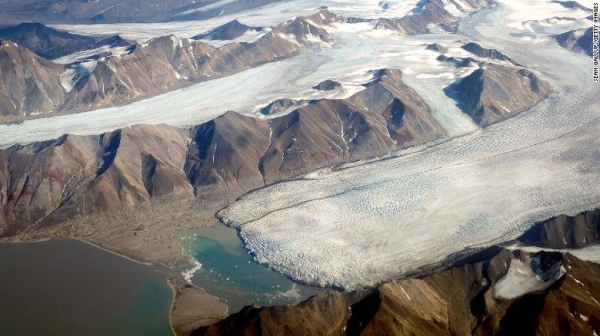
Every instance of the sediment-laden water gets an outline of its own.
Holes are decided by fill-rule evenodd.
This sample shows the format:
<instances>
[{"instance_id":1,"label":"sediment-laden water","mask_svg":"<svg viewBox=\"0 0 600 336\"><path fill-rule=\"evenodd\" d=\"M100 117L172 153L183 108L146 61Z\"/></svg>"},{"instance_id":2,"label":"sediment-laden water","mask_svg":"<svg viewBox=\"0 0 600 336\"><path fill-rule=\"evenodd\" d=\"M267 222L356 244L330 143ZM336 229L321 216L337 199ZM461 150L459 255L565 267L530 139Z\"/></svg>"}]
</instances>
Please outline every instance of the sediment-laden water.
<instances>
[{"instance_id":1,"label":"sediment-laden water","mask_svg":"<svg viewBox=\"0 0 600 336\"><path fill-rule=\"evenodd\" d=\"M172 335L169 319L172 292L165 280L163 271L157 267L140 264L79 241L68 239L60 239L36 243L0 244L0 264L2 268L0 275L0 335Z\"/></svg>"}]
</instances>

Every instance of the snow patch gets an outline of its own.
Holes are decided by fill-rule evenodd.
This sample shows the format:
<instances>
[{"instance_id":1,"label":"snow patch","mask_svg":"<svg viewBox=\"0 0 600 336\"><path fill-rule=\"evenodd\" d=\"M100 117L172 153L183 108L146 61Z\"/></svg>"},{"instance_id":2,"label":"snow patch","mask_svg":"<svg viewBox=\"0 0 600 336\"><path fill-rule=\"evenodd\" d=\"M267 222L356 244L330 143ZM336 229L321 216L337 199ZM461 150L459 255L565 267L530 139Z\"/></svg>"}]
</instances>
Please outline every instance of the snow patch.
<instances>
[{"instance_id":1,"label":"snow patch","mask_svg":"<svg viewBox=\"0 0 600 336\"><path fill-rule=\"evenodd\" d=\"M89 61L83 62L73 65L65 71L60 75L60 82L66 92L70 92L79 82L90 75L94 71L97 66L97 60L91 60Z\"/></svg>"},{"instance_id":2,"label":"snow patch","mask_svg":"<svg viewBox=\"0 0 600 336\"><path fill-rule=\"evenodd\" d=\"M509 269L506 275L498 281L494 287L494 297L499 299L508 300L517 298L529 293L546 289L563 276L567 272L560 261L551 266L548 270L544 271L539 270L540 264L540 260L534 257L527 263L517 259L512 259L510 265Z\"/></svg>"},{"instance_id":3,"label":"snow patch","mask_svg":"<svg viewBox=\"0 0 600 336\"><path fill-rule=\"evenodd\" d=\"M111 47L110 45L106 45L97 48L78 52L71 54L52 60L54 63L61 64L69 64L84 60L99 55L103 54L107 54L111 57L121 57L130 53L130 46L116 47Z\"/></svg>"}]
</instances>

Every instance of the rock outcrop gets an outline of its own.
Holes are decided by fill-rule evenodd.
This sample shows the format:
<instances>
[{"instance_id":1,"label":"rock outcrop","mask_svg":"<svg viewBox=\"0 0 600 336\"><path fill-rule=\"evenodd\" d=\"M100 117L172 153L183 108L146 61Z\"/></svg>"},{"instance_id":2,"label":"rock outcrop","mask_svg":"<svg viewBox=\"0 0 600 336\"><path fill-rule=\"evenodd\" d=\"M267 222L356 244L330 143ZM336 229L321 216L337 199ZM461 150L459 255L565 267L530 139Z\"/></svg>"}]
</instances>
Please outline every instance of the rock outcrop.
<instances>
[{"instance_id":1,"label":"rock outcrop","mask_svg":"<svg viewBox=\"0 0 600 336\"><path fill-rule=\"evenodd\" d=\"M463 58L450 56L450 57L447 56L443 54L439 56L435 59L441 62L447 62L458 68L463 67L467 67L474 63L478 63L481 64L481 63L470 57Z\"/></svg>"},{"instance_id":2,"label":"rock outcrop","mask_svg":"<svg viewBox=\"0 0 600 336\"><path fill-rule=\"evenodd\" d=\"M307 101L301 100L287 99L279 99L272 102L260 109L260 113L264 115L269 115L280 114L285 113L291 110L299 107L308 103Z\"/></svg>"},{"instance_id":3,"label":"rock outcrop","mask_svg":"<svg viewBox=\"0 0 600 336\"><path fill-rule=\"evenodd\" d=\"M249 32L258 32L263 29L259 27L251 27L243 24L237 20L235 20L230 22L206 32L197 35L191 38L193 39L202 40L200 39L211 40L232 40L241 36Z\"/></svg>"},{"instance_id":4,"label":"rock outcrop","mask_svg":"<svg viewBox=\"0 0 600 336\"><path fill-rule=\"evenodd\" d=\"M589 211L573 216L562 215L536 224L524 234L520 237L520 241L527 244L545 248L561 249L572 248L580 248L600 242L600 210Z\"/></svg>"},{"instance_id":5,"label":"rock outcrop","mask_svg":"<svg viewBox=\"0 0 600 336\"><path fill-rule=\"evenodd\" d=\"M484 127L506 119L531 108L548 96L551 90L548 84L541 80L532 71L494 64L489 64L483 66L469 75L455 82L445 89L446 94L457 101L460 108L478 124Z\"/></svg>"},{"instance_id":6,"label":"rock outcrop","mask_svg":"<svg viewBox=\"0 0 600 336\"><path fill-rule=\"evenodd\" d=\"M339 82L338 82L331 80L325 80L314 86L313 85L313 89L317 90L326 91L330 91L335 89L342 86L341 85Z\"/></svg>"},{"instance_id":7,"label":"rock outcrop","mask_svg":"<svg viewBox=\"0 0 600 336\"><path fill-rule=\"evenodd\" d=\"M497 60L506 61L513 64L513 65L520 66L520 65L507 56L501 52L495 49L489 49L485 48L478 44L473 42L469 42L462 46L462 50L463 49L471 53L480 57L493 59Z\"/></svg>"},{"instance_id":8,"label":"rock outcrop","mask_svg":"<svg viewBox=\"0 0 600 336\"><path fill-rule=\"evenodd\" d=\"M583 53L591 57L593 53L593 34L592 27L587 29L575 30L552 36L556 40L559 45L563 47L574 51Z\"/></svg>"},{"instance_id":9,"label":"rock outcrop","mask_svg":"<svg viewBox=\"0 0 600 336\"><path fill-rule=\"evenodd\" d=\"M426 0L419 3L418 7L413 10L410 14L400 18L382 18L377 21L376 28L393 30L403 34L413 35L418 34L424 34L436 29L451 32L456 31L459 20L459 15L472 12L489 5L491 2L487 0L471 0L459 1L451 0L447 1L437 0Z\"/></svg>"},{"instance_id":10,"label":"rock outcrop","mask_svg":"<svg viewBox=\"0 0 600 336\"><path fill-rule=\"evenodd\" d=\"M65 99L66 94L58 79L63 70L63 67L40 57L27 49L20 46L16 43L8 41L0 41L0 76L2 85L0 85L0 120L9 120L34 114L52 113L58 110Z\"/></svg>"},{"instance_id":11,"label":"rock outcrop","mask_svg":"<svg viewBox=\"0 0 600 336\"><path fill-rule=\"evenodd\" d=\"M437 43L433 43L426 46L426 49L429 50L436 51L442 54L444 54L448 52L448 48L445 47Z\"/></svg>"},{"instance_id":12,"label":"rock outcrop","mask_svg":"<svg viewBox=\"0 0 600 336\"><path fill-rule=\"evenodd\" d=\"M0 186L0 203L2 207L0 218L0 230L3 236L14 234L36 224L43 226L68 220L71 216L106 211L117 211L169 194L183 199L193 197L193 189L183 170L186 161L187 135L184 130L163 126L137 126L96 136L74 136L66 135L56 140L24 146L16 146L0 151Z\"/></svg>"},{"instance_id":13,"label":"rock outcrop","mask_svg":"<svg viewBox=\"0 0 600 336\"><path fill-rule=\"evenodd\" d=\"M77 52L96 48L107 45L113 47L119 47L132 45L132 43L123 39L118 36L106 37L95 37L73 34L48 27L40 23L24 23L16 26L0 29L0 39L9 40L32 51L42 57L48 59L54 59Z\"/></svg>"}]
</instances>

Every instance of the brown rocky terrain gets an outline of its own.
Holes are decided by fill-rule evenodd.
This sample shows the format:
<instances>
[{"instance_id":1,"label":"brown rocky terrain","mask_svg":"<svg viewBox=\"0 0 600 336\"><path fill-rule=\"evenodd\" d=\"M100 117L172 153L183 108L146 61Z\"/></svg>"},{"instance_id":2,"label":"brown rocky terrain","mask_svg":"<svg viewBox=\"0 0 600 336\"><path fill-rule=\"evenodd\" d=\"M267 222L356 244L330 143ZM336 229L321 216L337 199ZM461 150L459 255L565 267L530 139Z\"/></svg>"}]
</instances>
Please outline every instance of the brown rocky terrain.
<instances>
[{"instance_id":1,"label":"brown rocky terrain","mask_svg":"<svg viewBox=\"0 0 600 336\"><path fill-rule=\"evenodd\" d=\"M591 57L593 53L593 34L592 27L591 27L587 29L569 31L564 33L552 36L556 40L559 45L563 47L574 51L583 53Z\"/></svg>"},{"instance_id":2,"label":"brown rocky terrain","mask_svg":"<svg viewBox=\"0 0 600 336\"><path fill-rule=\"evenodd\" d=\"M582 261L569 254L542 252L534 254L494 247L457 262L447 269L421 277L400 279L386 283L374 289L347 293L329 292L315 296L296 306L248 307L215 324L197 329L192 335L436 335L588 335L600 331L600 306L596 298L600 296L600 265ZM540 277L545 281L543 286L520 291L527 276L527 269L531 270L532 277ZM523 281L510 283L517 296L508 298L502 297L504 284L516 278Z\"/></svg>"},{"instance_id":3,"label":"brown rocky terrain","mask_svg":"<svg viewBox=\"0 0 600 336\"><path fill-rule=\"evenodd\" d=\"M257 32L263 29L259 27L251 27L241 23L237 19L232 21L211 30L195 36L191 38L194 39L221 40L231 40L239 37L243 35L248 32L253 31Z\"/></svg>"},{"instance_id":4,"label":"brown rocky terrain","mask_svg":"<svg viewBox=\"0 0 600 336\"><path fill-rule=\"evenodd\" d=\"M134 42L126 41L118 36L106 37L95 37L73 34L51 28L39 23L23 23L16 26L0 29L0 39L9 40L34 52L40 56L47 59L54 59L77 52L96 48L107 45L113 47L131 46Z\"/></svg>"},{"instance_id":5,"label":"brown rocky terrain","mask_svg":"<svg viewBox=\"0 0 600 336\"><path fill-rule=\"evenodd\" d=\"M473 42L470 42L463 45L461 48L471 53L480 57L488 58L497 60L506 61L513 64L513 65L520 66L520 65L507 56L501 52L495 49L491 49L485 48L478 44Z\"/></svg>"},{"instance_id":6,"label":"brown rocky terrain","mask_svg":"<svg viewBox=\"0 0 600 336\"><path fill-rule=\"evenodd\" d=\"M499 121L506 119L531 108L548 96L551 90L550 86L538 78L535 74L528 70L494 64L486 64L466 77L458 80L446 88L446 94L457 101L459 107L477 123L484 127Z\"/></svg>"},{"instance_id":7,"label":"brown rocky terrain","mask_svg":"<svg viewBox=\"0 0 600 336\"><path fill-rule=\"evenodd\" d=\"M15 122L37 115L77 112L118 105L145 98L194 83L228 75L265 63L291 57L315 41L333 42L333 36L324 28L338 22L354 22L361 19L345 18L334 14L325 9L321 9L315 14L290 20L273 27L265 36L252 43L230 43L218 48L199 41L168 36L153 39L141 45L135 45L116 36L104 39L71 34L51 29L39 24L24 24L0 31L9 39L19 40L12 46L21 49L31 48L40 55L51 58L102 45L119 46L130 46L127 52L116 55L108 54L99 54L64 67L61 71L41 58L23 51L18 53L30 58L24 63L34 63L37 68L49 67L37 87L51 87L52 97L35 91L25 95L14 91L25 90L15 79L27 77L29 81L36 81L38 77L29 78L27 68L18 67L10 71L15 73L9 76L7 71L0 73L0 77L6 86L17 87L0 96L0 106L7 106L0 116L0 122ZM447 26L459 20L444 9L444 4L437 0L424 3L416 13L399 19L380 19L377 26L410 34L425 33L432 24ZM257 30L234 21L198 37L232 38L251 30ZM486 1L470 0L456 5L466 12L488 5ZM500 52L493 50L489 56L493 57ZM5 62L12 62L10 57L5 57Z\"/></svg>"},{"instance_id":8,"label":"brown rocky terrain","mask_svg":"<svg viewBox=\"0 0 600 336\"><path fill-rule=\"evenodd\" d=\"M584 212L575 216L569 216L563 215L538 223L520 237L520 241L527 244L547 248L559 249L574 248L579 248L593 244L597 244L600 240L600 210Z\"/></svg>"},{"instance_id":9,"label":"brown rocky terrain","mask_svg":"<svg viewBox=\"0 0 600 336\"><path fill-rule=\"evenodd\" d=\"M318 90L324 91L328 91L333 90L341 86L341 84L339 82L331 80L325 80L314 86L313 85L313 89Z\"/></svg>"},{"instance_id":10,"label":"brown rocky terrain","mask_svg":"<svg viewBox=\"0 0 600 336\"><path fill-rule=\"evenodd\" d=\"M434 27L449 32L454 32L457 28L459 18L451 13L446 9L444 1L440 0L432 0L428 1L422 1L419 6L409 15L399 18L380 18L375 26L380 29L388 29L411 35L429 33ZM487 0L471 0L459 1L449 0L448 3L454 6L459 10L465 13L472 12L489 5L491 2Z\"/></svg>"},{"instance_id":11,"label":"brown rocky terrain","mask_svg":"<svg viewBox=\"0 0 600 336\"><path fill-rule=\"evenodd\" d=\"M333 41L331 35L322 28L314 25L302 18L298 18L273 27L273 32L253 43L231 43L219 48L199 41L168 36L153 39L137 47L130 53L113 57L102 57L80 62L64 67L55 65L30 52L22 45L6 42L1 45L1 52L5 55L2 59L8 69L0 72L0 77L5 86L4 95L0 95L0 106L8 106L0 117L0 121L8 122L19 121L32 115L75 112L117 105L155 95L193 83L229 75L257 65L290 57L299 52L304 45L311 43L309 35L327 42ZM22 85L23 79L31 82L31 86L43 87L55 94L46 95L39 90L29 91L25 95L26 86ZM17 63L32 64L37 73L44 73L39 76L29 76L28 66L10 67L14 59ZM9 48L19 50L9 52Z\"/></svg>"},{"instance_id":12,"label":"brown rocky terrain","mask_svg":"<svg viewBox=\"0 0 600 336\"><path fill-rule=\"evenodd\" d=\"M449 57L444 54L441 54L435 59L441 62L447 62L458 68L462 67L466 67L470 66L474 63L481 65L481 63L470 57L460 58L462 57L455 57L451 56Z\"/></svg>"},{"instance_id":13,"label":"brown rocky terrain","mask_svg":"<svg viewBox=\"0 0 600 336\"><path fill-rule=\"evenodd\" d=\"M30 115L57 111L65 98L65 93L58 79L63 70L63 67L42 58L13 42L7 41L0 41L0 97L0 120L16 116L23 117L26 111Z\"/></svg>"},{"instance_id":14,"label":"brown rocky terrain","mask_svg":"<svg viewBox=\"0 0 600 336\"><path fill-rule=\"evenodd\" d=\"M193 331L201 326L213 323L223 318L227 315L228 309L227 305L214 296L208 295L200 288L188 283L180 274L168 276L168 281L174 291L174 300L171 312L171 322L176 335L188 335Z\"/></svg>"},{"instance_id":15,"label":"brown rocky terrain","mask_svg":"<svg viewBox=\"0 0 600 336\"><path fill-rule=\"evenodd\" d=\"M283 98L285 99L279 99L272 102L268 104L260 109L260 113L264 115L271 115L285 113L292 110L296 109L301 106L308 104L308 101L302 100L298 100Z\"/></svg>"}]
</instances>

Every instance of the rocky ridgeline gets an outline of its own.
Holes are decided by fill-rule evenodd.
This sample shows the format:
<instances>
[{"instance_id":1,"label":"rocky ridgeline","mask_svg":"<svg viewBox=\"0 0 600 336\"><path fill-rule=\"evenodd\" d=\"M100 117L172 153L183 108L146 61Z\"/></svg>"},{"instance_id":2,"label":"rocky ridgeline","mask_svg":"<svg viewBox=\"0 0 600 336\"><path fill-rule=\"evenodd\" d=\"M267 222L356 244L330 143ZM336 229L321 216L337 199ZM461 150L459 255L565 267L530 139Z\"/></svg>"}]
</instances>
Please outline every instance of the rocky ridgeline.
<instances>
[{"instance_id":1,"label":"rocky ridgeline","mask_svg":"<svg viewBox=\"0 0 600 336\"><path fill-rule=\"evenodd\" d=\"M4 67L0 77L6 85L0 89L0 121L8 122L21 120L33 115L44 115L75 112L116 105L145 98L194 83L229 75L264 63L276 61L293 56L305 46L317 40L330 43L334 38L320 26L330 24L338 17L326 11L322 11L313 16L288 21L271 28L272 32L252 43L231 43L219 48L200 41L170 36L155 38L141 45L135 45L126 53L116 56L101 57L97 56L64 66L52 63L40 56L49 54L56 57L105 43L116 46L125 43L115 37L98 41L88 37L65 33L39 25L34 29L14 27L8 37L14 39L20 37L24 44L4 42L0 47ZM234 29L236 25L229 24L222 30ZM30 76L31 71L41 76ZM28 47L33 48L38 54L31 52Z\"/></svg>"}]
</instances>

